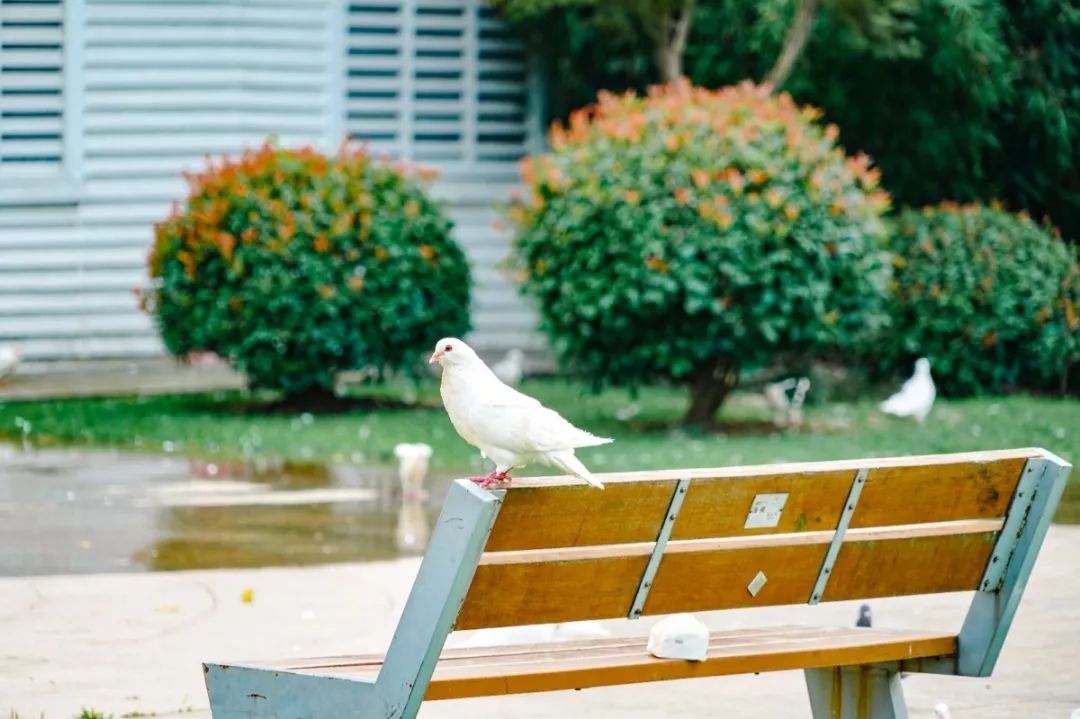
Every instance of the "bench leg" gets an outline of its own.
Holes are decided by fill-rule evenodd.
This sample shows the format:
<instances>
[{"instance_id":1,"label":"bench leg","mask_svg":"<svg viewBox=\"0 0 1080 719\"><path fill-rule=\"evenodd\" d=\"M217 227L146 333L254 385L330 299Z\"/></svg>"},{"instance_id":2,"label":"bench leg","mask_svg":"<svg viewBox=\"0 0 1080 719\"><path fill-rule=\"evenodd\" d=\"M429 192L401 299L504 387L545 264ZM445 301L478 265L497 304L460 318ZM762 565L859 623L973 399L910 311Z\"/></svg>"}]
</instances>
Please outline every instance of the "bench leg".
<instances>
[{"instance_id":1,"label":"bench leg","mask_svg":"<svg viewBox=\"0 0 1080 719\"><path fill-rule=\"evenodd\" d=\"M889 665L863 665L859 666L841 666L806 670L805 675L814 719L907 719L907 712L897 667Z\"/></svg>"}]
</instances>

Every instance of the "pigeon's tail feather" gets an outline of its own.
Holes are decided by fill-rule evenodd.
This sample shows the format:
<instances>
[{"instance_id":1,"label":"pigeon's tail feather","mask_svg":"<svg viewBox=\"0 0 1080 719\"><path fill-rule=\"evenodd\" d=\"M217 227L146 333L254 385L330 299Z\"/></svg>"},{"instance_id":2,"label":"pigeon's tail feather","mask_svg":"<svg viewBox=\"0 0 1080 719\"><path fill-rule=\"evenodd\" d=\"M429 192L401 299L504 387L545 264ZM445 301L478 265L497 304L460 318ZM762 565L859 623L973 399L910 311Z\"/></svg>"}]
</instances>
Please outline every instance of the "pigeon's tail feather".
<instances>
[{"instance_id":1,"label":"pigeon's tail feather","mask_svg":"<svg viewBox=\"0 0 1080 719\"><path fill-rule=\"evenodd\" d=\"M611 443L615 440L611 438L598 437L589 433L582 431L583 437L578 437L574 443L574 448L597 446Z\"/></svg>"},{"instance_id":2,"label":"pigeon's tail feather","mask_svg":"<svg viewBox=\"0 0 1080 719\"><path fill-rule=\"evenodd\" d=\"M879 405L880 410L885 413L897 416L906 416L910 413L903 399L898 395L894 395Z\"/></svg>"},{"instance_id":3,"label":"pigeon's tail feather","mask_svg":"<svg viewBox=\"0 0 1080 719\"><path fill-rule=\"evenodd\" d=\"M585 481L589 484L599 489L604 489L604 484L595 477L576 457L572 449L545 453L545 458L548 463L560 469Z\"/></svg>"}]
</instances>

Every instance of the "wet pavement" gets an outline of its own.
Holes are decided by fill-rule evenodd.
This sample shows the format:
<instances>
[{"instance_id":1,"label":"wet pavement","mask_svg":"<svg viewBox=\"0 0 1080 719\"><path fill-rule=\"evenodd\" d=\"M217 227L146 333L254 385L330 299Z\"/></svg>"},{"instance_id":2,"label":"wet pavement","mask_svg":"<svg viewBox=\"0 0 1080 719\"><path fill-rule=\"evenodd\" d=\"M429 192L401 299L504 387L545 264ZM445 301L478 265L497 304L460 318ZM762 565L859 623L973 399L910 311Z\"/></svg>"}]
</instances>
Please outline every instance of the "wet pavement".
<instances>
[{"instance_id":1,"label":"wet pavement","mask_svg":"<svg viewBox=\"0 0 1080 719\"><path fill-rule=\"evenodd\" d=\"M86 449L24 449L0 443L0 576L21 576L304 565L393 559L422 552L452 476L427 476L425 497L405 500L395 467L373 465L193 460L175 456ZM1080 481L1072 478L1056 517L1058 523L1080 524Z\"/></svg>"},{"instance_id":2,"label":"wet pavement","mask_svg":"<svg viewBox=\"0 0 1080 719\"><path fill-rule=\"evenodd\" d=\"M395 467L249 462L216 462L99 450L53 449L24 450L0 444L0 576L298 565L390 559L420 552L452 478L427 478L428 497L404 501Z\"/></svg>"}]
</instances>

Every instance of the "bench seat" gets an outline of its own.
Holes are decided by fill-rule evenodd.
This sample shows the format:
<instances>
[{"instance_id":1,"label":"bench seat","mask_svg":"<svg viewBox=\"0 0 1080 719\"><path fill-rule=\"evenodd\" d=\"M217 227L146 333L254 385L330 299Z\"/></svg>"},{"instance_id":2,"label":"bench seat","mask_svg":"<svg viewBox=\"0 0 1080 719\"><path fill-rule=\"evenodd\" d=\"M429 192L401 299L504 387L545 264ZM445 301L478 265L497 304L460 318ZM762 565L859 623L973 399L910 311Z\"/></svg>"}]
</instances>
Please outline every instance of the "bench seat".
<instances>
[{"instance_id":1,"label":"bench seat","mask_svg":"<svg viewBox=\"0 0 1080 719\"><path fill-rule=\"evenodd\" d=\"M830 627L782 626L776 627L719 631L711 633L708 657L704 662L656 659L646 652L646 637L611 638L528 645L447 649L441 654L425 697L425 701L573 689L631 683L845 665L868 664L956 656L956 635L919 631ZM382 665L383 655L358 655L242 664L251 667L345 679L374 682Z\"/></svg>"}]
</instances>

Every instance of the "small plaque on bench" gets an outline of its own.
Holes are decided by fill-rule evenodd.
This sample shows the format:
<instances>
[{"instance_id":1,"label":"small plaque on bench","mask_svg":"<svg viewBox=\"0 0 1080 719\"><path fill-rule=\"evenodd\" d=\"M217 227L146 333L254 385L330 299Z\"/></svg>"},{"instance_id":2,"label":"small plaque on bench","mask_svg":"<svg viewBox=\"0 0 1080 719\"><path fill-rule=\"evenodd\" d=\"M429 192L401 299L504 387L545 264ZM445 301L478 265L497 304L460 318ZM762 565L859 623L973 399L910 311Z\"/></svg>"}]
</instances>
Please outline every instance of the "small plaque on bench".
<instances>
[{"instance_id":1,"label":"small plaque on bench","mask_svg":"<svg viewBox=\"0 0 1080 719\"><path fill-rule=\"evenodd\" d=\"M788 497L788 493L768 493L755 495L744 526L745 529L769 528L776 527L778 524Z\"/></svg>"},{"instance_id":2,"label":"small plaque on bench","mask_svg":"<svg viewBox=\"0 0 1080 719\"><path fill-rule=\"evenodd\" d=\"M751 581L748 586L747 589L749 593L752 597L756 597L757 595L767 582L767 576L760 570Z\"/></svg>"}]
</instances>

